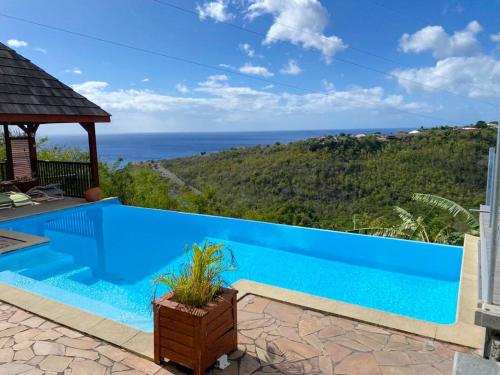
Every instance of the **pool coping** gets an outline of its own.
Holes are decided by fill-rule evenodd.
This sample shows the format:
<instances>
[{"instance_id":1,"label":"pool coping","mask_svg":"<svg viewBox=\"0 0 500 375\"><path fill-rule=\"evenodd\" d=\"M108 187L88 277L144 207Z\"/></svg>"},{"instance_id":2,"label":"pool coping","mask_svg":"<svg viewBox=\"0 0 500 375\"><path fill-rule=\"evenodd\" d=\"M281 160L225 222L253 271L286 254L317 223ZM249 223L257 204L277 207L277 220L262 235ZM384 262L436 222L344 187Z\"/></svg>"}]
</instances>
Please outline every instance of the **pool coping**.
<instances>
[{"instance_id":1,"label":"pool coping","mask_svg":"<svg viewBox=\"0 0 500 375\"><path fill-rule=\"evenodd\" d=\"M49 242L49 238L18 232L4 229L0 229L0 237L11 239L16 241L20 243L0 248L0 255L14 251L23 249L29 247Z\"/></svg>"},{"instance_id":2,"label":"pool coping","mask_svg":"<svg viewBox=\"0 0 500 375\"><path fill-rule=\"evenodd\" d=\"M466 235L464 245L457 320L454 324L446 325L431 323L386 312L315 296L308 294L242 279L231 285L239 291L238 300L249 294L256 295L283 302L364 322L442 341L478 349L483 347L484 339L484 328L473 324L478 292L477 259L478 237ZM153 333L145 332L62 303L40 296L5 283L0 282L0 300L40 316L88 335L104 340L148 359L153 359Z\"/></svg>"}]
</instances>

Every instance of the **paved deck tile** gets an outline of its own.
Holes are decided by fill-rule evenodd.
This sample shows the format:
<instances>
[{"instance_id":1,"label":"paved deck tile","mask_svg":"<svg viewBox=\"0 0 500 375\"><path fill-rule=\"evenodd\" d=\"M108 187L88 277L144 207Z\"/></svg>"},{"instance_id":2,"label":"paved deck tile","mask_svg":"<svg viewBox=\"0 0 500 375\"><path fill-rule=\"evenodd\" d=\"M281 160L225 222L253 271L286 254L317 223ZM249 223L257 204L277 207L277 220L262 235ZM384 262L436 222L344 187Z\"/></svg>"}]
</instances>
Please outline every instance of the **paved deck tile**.
<instances>
[{"instance_id":1,"label":"paved deck tile","mask_svg":"<svg viewBox=\"0 0 500 375\"><path fill-rule=\"evenodd\" d=\"M475 353L470 349L347 319L324 314L252 295L248 295L239 301L239 350L230 355L231 365L226 370L210 369L207 374L234 375L291 374L387 375L391 374L428 375L451 375L454 352ZM116 346L44 319L6 303L0 302L0 374L33 374L98 375L191 374L187 370L173 364L168 363L161 367L148 360L123 350ZM132 332L121 332L125 336L118 339L142 342L149 339L150 335L140 334L129 339ZM95 330L97 325L92 325L90 331Z\"/></svg>"}]
</instances>

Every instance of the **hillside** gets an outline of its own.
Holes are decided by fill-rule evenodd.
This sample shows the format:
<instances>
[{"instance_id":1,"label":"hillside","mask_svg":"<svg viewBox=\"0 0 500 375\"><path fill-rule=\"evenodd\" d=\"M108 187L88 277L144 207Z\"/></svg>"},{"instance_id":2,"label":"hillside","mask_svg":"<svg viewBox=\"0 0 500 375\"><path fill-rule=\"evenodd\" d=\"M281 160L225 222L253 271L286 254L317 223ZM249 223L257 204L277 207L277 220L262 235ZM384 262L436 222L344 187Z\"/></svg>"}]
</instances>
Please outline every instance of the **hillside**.
<instances>
[{"instance_id":1,"label":"hillside","mask_svg":"<svg viewBox=\"0 0 500 375\"><path fill-rule=\"evenodd\" d=\"M420 209L410 200L413 192L431 193L451 199L469 208L476 208L483 202L486 180L488 147L495 144L495 129L479 129L474 131L446 128L428 130L416 135L387 140L373 136L357 139L345 136L306 140L289 144L231 150L208 155L162 161L161 165L191 186L205 192L209 190L213 208L207 212L237 217L324 228L352 229L354 219L358 226L396 222L392 209L394 205L401 205L414 210Z\"/></svg>"}]
</instances>

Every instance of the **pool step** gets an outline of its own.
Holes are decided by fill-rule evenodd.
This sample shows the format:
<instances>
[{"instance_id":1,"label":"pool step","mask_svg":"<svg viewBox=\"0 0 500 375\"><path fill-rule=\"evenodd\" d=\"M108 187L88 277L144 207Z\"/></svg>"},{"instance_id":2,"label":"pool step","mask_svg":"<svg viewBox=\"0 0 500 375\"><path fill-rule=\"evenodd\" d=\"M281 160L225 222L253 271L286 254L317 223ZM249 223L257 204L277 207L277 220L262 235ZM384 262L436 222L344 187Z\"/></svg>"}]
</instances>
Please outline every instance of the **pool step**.
<instances>
[{"instance_id":1,"label":"pool step","mask_svg":"<svg viewBox=\"0 0 500 375\"><path fill-rule=\"evenodd\" d=\"M73 269L65 273L58 274L44 280L45 283L55 287L61 288L66 290L70 290L74 293L96 300L109 302L113 305L113 301L120 302L134 301L137 298L127 289L108 281L96 278L92 272L91 268L85 266Z\"/></svg>"},{"instance_id":2,"label":"pool step","mask_svg":"<svg viewBox=\"0 0 500 375\"><path fill-rule=\"evenodd\" d=\"M85 266L80 268L76 269L72 272L67 273L66 272L65 277L72 280L86 285L90 285L98 281L94 276L91 268L87 266Z\"/></svg>"},{"instance_id":3,"label":"pool step","mask_svg":"<svg viewBox=\"0 0 500 375\"><path fill-rule=\"evenodd\" d=\"M77 267L72 256L62 254L54 257L46 262L38 263L36 267L27 268L18 273L22 274L24 276L40 280L59 274L65 273Z\"/></svg>"}]
</instances>

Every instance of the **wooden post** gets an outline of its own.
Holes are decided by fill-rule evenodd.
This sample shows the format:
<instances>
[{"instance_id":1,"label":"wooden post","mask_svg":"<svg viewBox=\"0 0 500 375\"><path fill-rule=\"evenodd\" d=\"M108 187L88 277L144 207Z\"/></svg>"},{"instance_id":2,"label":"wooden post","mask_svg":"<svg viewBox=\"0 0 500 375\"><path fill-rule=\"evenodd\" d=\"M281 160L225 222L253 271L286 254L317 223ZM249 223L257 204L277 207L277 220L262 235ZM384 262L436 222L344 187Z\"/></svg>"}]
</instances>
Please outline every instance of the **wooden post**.
<instances>
[{"instance_id":1,"label":"wooden post","mask_svg":"<svg viewBox=\"0 0 500 375\"><path fill-rule=\"evenodd\" d=\"M13 163L11 145L11 141L10 137L9 128L7 124L3 124L4 133L4 137L6 156L6 165L7 179L9 180L14 180Z\"/></svg>"},{"instance_id":2,"label":"wooden post","mask_svg":"<svg viewBox=\"0 0 500 375\"><path fill-rule=\"evenodd\" d=\"M95 127L95 123L81 123L81 126L86 130L88 134L89 150L91 171L92 185L94 187L100 187L99 179L98 162L98 158L96 140Z\"/></svg>"}]
</instances>

